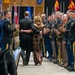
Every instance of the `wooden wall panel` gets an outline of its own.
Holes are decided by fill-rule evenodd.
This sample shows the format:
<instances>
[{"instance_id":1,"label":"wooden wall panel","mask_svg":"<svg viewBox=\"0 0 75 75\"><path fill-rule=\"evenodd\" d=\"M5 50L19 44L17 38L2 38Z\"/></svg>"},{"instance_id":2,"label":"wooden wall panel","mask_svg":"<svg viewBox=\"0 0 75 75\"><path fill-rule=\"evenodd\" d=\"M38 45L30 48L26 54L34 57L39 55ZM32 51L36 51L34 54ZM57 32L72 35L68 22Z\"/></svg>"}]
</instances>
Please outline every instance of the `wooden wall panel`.
<instances>
[{"instance_id":1,"label":"wooden wall panel","mask_svg":"<svg viewBox=\"0 0 75 75\"><path fill-rule=\"evenodd\" d=\"M39 14L37 13L43 14L44 13L43 9L44 11L44 7L42 6L35 6L35 11L34 11L36 16L37 15Z\"/></svg>"},{"instance_id":2,"label":"wooden wall panel","mask_svg":"<svg viewBox=\"0 0 75 75\"><path fill-rule=\"evenodd\" d=\"M44 13L44 4L44 0L43 1L43 3L40 5L39 6L36 2L36 0L10 0L10 3L8 4L4 4L3 2L3 10L6 10L12 7L13 6L17 5L17 6L21 5L19 6L30 6L34 7L34 15L37 15L38 13L42 13L40 14Z\"/></svg>"}]
</instances>

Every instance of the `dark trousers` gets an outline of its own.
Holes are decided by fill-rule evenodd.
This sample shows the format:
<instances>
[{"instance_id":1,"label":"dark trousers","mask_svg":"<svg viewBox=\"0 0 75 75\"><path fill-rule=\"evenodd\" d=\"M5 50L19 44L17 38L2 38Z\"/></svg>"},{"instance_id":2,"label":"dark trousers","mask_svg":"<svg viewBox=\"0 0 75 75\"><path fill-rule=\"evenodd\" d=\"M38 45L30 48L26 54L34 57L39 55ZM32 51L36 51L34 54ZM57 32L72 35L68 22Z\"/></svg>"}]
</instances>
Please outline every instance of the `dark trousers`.
<instances>
[{"instance_id":1,"label":"dark trousers","mask_svg":"<svg viewBox=\"0 0 75 75\"><path fill-rule=\"evenodd\" d=\"M33 48L32 47L32 39L27 40L29 39L25 40L22 40L21 38L20 42L20 46L22 50L21 55L22 56L24 56L25 57L25 55L24 51L26 51L26 57L25 60L26 58L26 63L28 64L30 57L30 52L31 52Z\"/></svg>"},{"instance_id":2,"label":"dark trousers","mask_svg":"<svg viewBox=\"0 0 75 75\"><path fill-rule=\"evenodd\" d=\"M14 56L11 50L10 49L10 44L8 44L8 49L7 47L8 51L5 55L5 57L7 65L8 71L10 74L11 75L17 75L17 70L14 58ZM7 44L3 44L3 50L7 50L6 49Z\"/></svg>"},{"instance_id":3,"label":"dark trousers","mask_svg":"<svg viewBox=\"0 0 75 75\"><path fill-rule=\"evenodd\" d=\"M48 51L49 56L47 57L52 58L52 48L51 41L49 37L44 37L45 46L47 51Z\"/></svg>"},{"instance_id":4,"label":"dark trousers","mask_svg":"<svg viewBox=\"0 0 75 75\"><path fill-rule=\"evenodd\" d=\"M74 65L74 59L72 47L70 42L69 44L67 41L66 45L68 57L68 66L71 66L73 69Z\"/></svg>"},{"instance_id":5,"label":"dark trousers","mask_svg":"<svg viewBox=\"0 0 75 75\"><path fill-rule=\"evenodd\" d=\"M26 62L28 63L29 62L30 54L30 53L32 49L32 40L27 40L25 41L26 43Z\"/></svg>"},{"instance_id":6,"label":"dark trousers","mask_svg":"<svg viewBox=\"0 0 75 75\"><path fill-rule=\"evenodd\" d=\"M56 52L57 60L58 58L58 51L57 40L55 40L55 44Z\"/></svg>"},{"instance_id":7,"label":"dark trousers","mask_svg":"<svg viewBox=\"0 0 75 75\"><path fill-rule=\"evenodd\" d=\"M25 61L26 55L23 49L22 50L20 54L23 60Z\"/></svg>"}]
</instances>

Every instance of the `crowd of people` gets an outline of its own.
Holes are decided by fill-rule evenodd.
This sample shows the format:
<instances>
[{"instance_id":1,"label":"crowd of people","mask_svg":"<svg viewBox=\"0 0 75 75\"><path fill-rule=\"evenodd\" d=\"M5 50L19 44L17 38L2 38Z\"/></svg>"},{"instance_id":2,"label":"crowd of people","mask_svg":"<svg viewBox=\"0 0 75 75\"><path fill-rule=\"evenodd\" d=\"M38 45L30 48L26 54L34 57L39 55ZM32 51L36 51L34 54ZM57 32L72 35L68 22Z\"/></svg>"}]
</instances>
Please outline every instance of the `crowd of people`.
<instances>
[{"instance_id":1,"label":"crowd of people","mask_svg":"<svg viewBox=\"0 0 75 75\"><path fill-rule=\"evenodd\" d=\"M74 50L75 52L74 46L75 48L74 40L75 42L75 10L68 10L65 15L64 13L63 13L59 11L57 12L51 13L53 14L49 16L47 20L48 20L48 26L47 23L45 23L50 30L51 31L47 34L43 36L45 36L44 39L46 46L45 46L48 51L49 54L48 59L54 63L60 64L59 65L64 67L70 71L73 71L74 69L74 64L75 54ZM45 20L42 21L45 22Z\"/></svg>"},{"instance_id":2,"label":"crowd of people","mask_svg":"<svg viewBox=\"0 0 75 75\"><path fill-rule=\"evenodd\" d=\"M6 50L8 51L5 56L6 61L5 65L6 63L7 66L4 72L1 71L3 70L0 70L3 74L1 75L8 75L8 71L10 74L11 75L17 75L17 71L14 58L12 51L10 48L11 43L12 45L13 32L15 32L18 28L19 30L19 36L18 34L20 42L19 46L20 46L22 50L20 54L23 60L23 65L27 65L29 64L30 54L32 51L33 53L33 57L35 65L42 65L42 58L45 57L47 58L52 62L56 64L58 64L63 67L64 67L70 71L72 71L74 70L75 54L75 47L74 49L75 45L75 10L68 10L65 14L59 11L55 12L54 12L47 18L45 14L38 14L36 17L35 15L33 20L29 18L29 12L27 11L25 11L24 16L24 18L19 21L19 25L16 25L12 27L12 25L10 21L11 15L12 14L8 11L4 11L1 15L0 22L0 43L1 51L6 51ZM46 55L47 53L48 51L48 55ZM2 58L1 55L0 58Z\"/></svg>"},{"instance_id":3,"label":"crowd of people","mask_svg":"<svg viewBox=\"0 0 75 75\"><path fill-rule=\"evenodd\" d=\"M60 64L59 65L64 67L70 71L73 71L74 69L74 65L75 51L74 49L75 45L74 40L75 42L75 21L74 23L75 19L75 10L68 10L65 14L59 11L55 12L54 12L47 18L45 14L40 15L39 13L36 17L35 15L33 22L32 19L30 22L29 16L28 18L29 14L27 11L24 15L25 15L25 18L21 20L20 21L19 26L20 24L20 46L24 52L26 49L26 57L25 57L26 59L25 63L23 62L24 65L28 65L30 56L30 52L33 51L33 53L34 61L35 65L42 64L42 57L44 56L48 58L48 59L54 63ZM23 51L22 53L22 56L25 55ZM48 52L48 56L47 57L46 52ZM30 28L29 26L30 24Z\"/></svg>"}]
</instances>

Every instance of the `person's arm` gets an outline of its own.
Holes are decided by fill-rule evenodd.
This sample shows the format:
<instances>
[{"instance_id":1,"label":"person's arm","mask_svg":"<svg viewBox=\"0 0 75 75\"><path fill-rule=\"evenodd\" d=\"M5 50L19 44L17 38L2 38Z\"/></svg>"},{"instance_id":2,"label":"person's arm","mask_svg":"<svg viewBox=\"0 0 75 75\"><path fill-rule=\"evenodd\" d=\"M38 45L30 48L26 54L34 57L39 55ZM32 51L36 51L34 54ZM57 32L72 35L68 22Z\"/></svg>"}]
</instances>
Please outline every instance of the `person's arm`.
<instances>
[{"instance_id":1,"label":"person's arm","mask_svg":"<svg viewBox=\"0 0 75 75\"><path fill-rule=\"evenodd\" d=\"M43 34L46 34L50 32L50 29L48 28L44 28L43 30Z\"/></svg>"},{"instance_id":2,"label":"person's arm","mask_svg":"<svg viewBox=\"0 0 75 75\"><path fill-rule=\"evenodd\" d=\"M32 33L32 30L31 29L25 30L22 29L20 25L21 25L21 21L19 21L19 32L23 33L21 32L28 33Z\"/></svg>"},{"instance_id":3,"label":"person's arm","mask_svg":"<svg viewBox=\"0 0 75 75\"><path fill-rule=\"evenodd\" d=\"M20 31L23 32L28 33L32 33L33 32L32 29L26 30L21 29Z\"/></svg>"},{"instance_id":4,"label":"person's arm","mask_svg":"<svg viewBox=\"0 0 75 75\"><path fill-rule=\"evenodd\" d=\"M40 30L37 29L34 25L33 23L31 26L31 28L33 32L33 33L40 34Z\"/></svg>"},{"instance_id":5,"label":"person's arm","mask_svg":"<svg viewBox=\"0 0 75 75\"><path fill-rule=\"evenodd\" d=\"M16 28L11 28L11 27L10 23L6 21L5 23L4 21L4 26L8 32L12 33L12 32L16 31Z\"/></svg>"}]
</instances>

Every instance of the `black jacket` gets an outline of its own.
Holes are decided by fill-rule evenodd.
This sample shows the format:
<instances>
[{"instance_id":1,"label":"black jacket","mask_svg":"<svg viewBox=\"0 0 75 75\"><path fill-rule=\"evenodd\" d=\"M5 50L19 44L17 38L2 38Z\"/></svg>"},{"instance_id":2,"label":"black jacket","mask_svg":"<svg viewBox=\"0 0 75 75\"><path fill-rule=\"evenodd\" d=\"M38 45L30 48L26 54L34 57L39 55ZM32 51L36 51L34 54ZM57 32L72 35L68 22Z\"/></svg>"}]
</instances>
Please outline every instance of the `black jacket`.
<instances>
[{"instance_id":1,"label":"black jacket","mask_svg":"<svg viewBox=\"0 0 75 75\"><path fill-rule=\"evenodd\" d=\"M11 23L10 22L6 17L3 22L3 36L2 41L4 44L8 44L6 43L11 44L12 39L13 35L12 37L14 31L16 31L16 29L11 27Z\"/></svg>"},{"instance_id":2,"label":"black jacket","mask_svg":"<svg viewBox=\"0 0 75 75\"><path fill-rule=\"evenodd\" d=\"M20 30L23 29L23 30L27 30L32 29L33 30L33 33L30 33L24 33L26 32L22 33L19 33L20 39L21 40L32 40L33 36L33 34L34 33L37 33L38 35L39 31L39 30L36 29L33 24L32 20L28 18L23 18L25 19L20 20L19 24L20 26Z\"/></svg>"}]
</instances>

